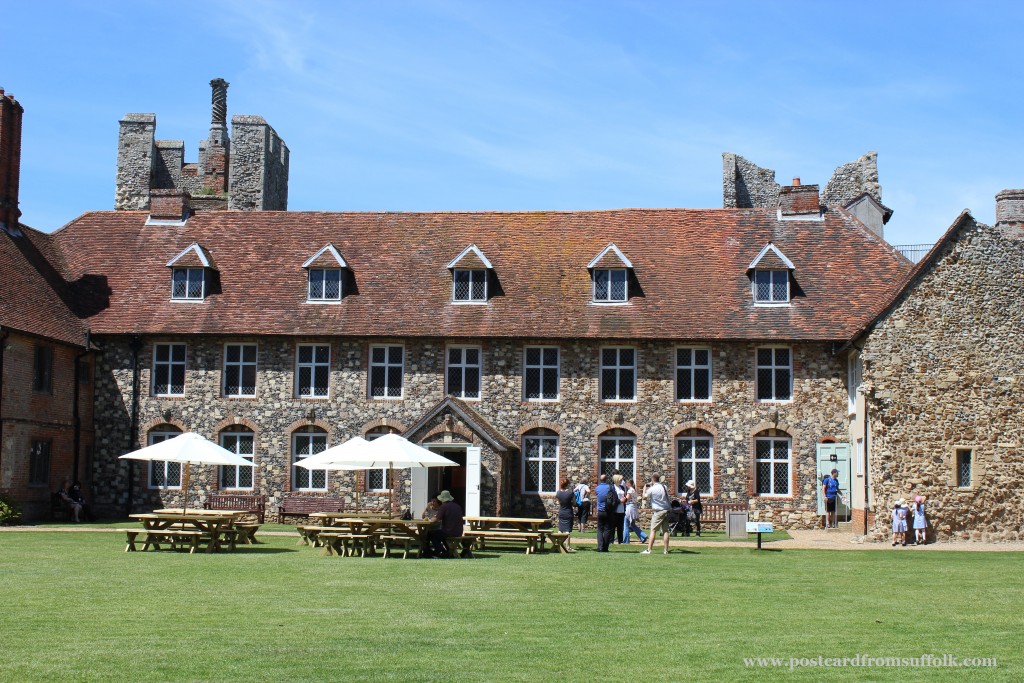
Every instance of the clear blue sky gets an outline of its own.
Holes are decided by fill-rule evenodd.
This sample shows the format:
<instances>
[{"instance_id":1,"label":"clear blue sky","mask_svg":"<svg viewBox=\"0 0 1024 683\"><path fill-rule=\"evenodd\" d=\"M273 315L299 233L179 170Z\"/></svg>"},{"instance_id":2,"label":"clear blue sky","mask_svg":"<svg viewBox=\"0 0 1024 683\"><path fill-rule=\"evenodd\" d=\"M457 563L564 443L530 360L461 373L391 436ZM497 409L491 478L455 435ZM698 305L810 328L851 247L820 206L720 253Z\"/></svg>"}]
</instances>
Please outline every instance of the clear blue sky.
<instances>
[{"instance_id":1,"label":"clear blue sky","mask_svg":"<svg viewBox=\"0 0 1024 683\"><path fill-rule=\"evenodd\" d=\"M934 242L964 207L991 223L998 190L1024 186L1021 116L1022 92L1021 3L903 2L655 2L438 0L351 2L155 2L35 2L4 0L0 84L25 106L21 190L22 222L50 232L87 210L108 210L113 206L118 120L127 112L156 112L158 139L185 139L187 161L197 160L197 142L208 134L211 77L229 80L228 113L263 115L291 148L290 210L591 210L618 207L721 207L721 153L729 150L776 171L779 182L826 183L835 167L877 150L884 203L896 211L885 235L894 244Z\"/></svg>"}]
</instances>

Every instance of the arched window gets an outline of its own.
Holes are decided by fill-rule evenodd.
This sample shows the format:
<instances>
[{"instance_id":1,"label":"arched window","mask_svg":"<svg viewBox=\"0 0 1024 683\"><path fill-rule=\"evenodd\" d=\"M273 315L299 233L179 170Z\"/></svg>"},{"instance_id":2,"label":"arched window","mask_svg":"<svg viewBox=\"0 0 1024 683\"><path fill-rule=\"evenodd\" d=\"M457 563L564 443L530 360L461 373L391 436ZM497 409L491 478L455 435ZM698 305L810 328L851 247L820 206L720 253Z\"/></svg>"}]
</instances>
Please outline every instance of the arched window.
<instances>
[{"instance_id":1,"label":"arched window","mask_svg":"<svg viewBox=\"0 0 1024 683\"><path fill-rule=\"evenodd\" d=\"M599 438L599 466L600 474L605 474L610 477L616 469L624 478L635 479L636 445L636 436L624 429L614 429L603 433Z\"/></svg>"},{"instance_id":2,"label":"arched window","mask_svg":"<svg viewBox=\"0 0 1024 683\"><path fill-rule=\"evenodd\" d=\"M524 493L555 493L558 489L558 474L559 438L556 432L548 429L535 429L526 433L523 437L522 453L523 461L523 480L522 485Z\"/></svg>"},{"instance_id":3,"label":"arched window","mask_svg":"<svg viewBox=\"0 0 1024 683\"><path fill-rule=\"evenodd\" d=\"M791 439L787 433L769 428L755 435L756 494L762 496L786 496L791 495L792 486Z\"/></svg>"},{"instance_id":4,"label":"arched window","mask_svg":"<svg viewBox=\"0 0 1024 683\"><path fill-rule=\"evenodd\" d=\"M693 480L699 492L703 495L713 495L713 436L704 430L690 429L678 436L676 440L677 474L677 491L681 494L685 492L685 483L689 480Z\"/></svg>"},{"instance_id":5,"label":"arched window","mask_svg":"<svg viewBox=\"0 0 1024 683\"><path fill-rule=\"evenodd\" d=\"M327 487L327 470L323 469L310 470L296 465L300 460L323 451L327 448L327 433L322 428L307 426L296 430L292 435L292 489L300 491L325 491Z\"/></svg>"},{"instance_id":6,"label":"arched window","mask_svg":"<svg viewBox=\"0 0 1024 683\"><path fill-rule=\"evenodd\" d=\"M390 490L392 484L391 479L391 474L389 468L378 468L374 469L366 470L365 490L369 492L378 491L386 491ZM386 425L382 425L368 430L365 436L366 441L371 441L387 434L398 434L400 430Z\"/></svg>"},{"instance_id":7,"label":"arched window","mask_svg":"<svg viewBox=\"0 0 1024 683\"><path fill-rule=\"evenodd\" d=\"M253 462L254 458L254 432L243 426L234 426L224 429L220 434L220 445L226 449ZM220 476L220 488L225 489L252 489L254 485L253 480L254 467L238 466L222 466Z\"/></svg>"},{"instance_id":8,"label":"arched window","mask_svg":"<svg viewBox=\"0 0 1024 683\"><path fill-rule=\"evenodd\" d=\"M182 469L180 463L163 461L149 461L148 488L173 489L180 489L182 481ZM180 429L170 424L162 424L149 431L147 438L148 445L153 445L175 437L182 433Z\"/></svg>"}]
</instances>

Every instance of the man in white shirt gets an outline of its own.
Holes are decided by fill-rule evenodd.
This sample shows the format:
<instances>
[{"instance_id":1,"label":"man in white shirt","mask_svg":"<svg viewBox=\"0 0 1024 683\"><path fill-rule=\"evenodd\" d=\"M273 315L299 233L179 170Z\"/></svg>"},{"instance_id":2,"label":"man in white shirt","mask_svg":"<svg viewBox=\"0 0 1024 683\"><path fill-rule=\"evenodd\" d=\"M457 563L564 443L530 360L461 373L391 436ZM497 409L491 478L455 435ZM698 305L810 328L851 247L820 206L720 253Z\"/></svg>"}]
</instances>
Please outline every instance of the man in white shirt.
<instances>
[{"instance_id":1,"label":"man in white shirt","mask_svg":"<svg viewBox=\"0 0 1024 683\"><path fill-rule=\"evenodd\" d=\"M654 474L650 483L645 485L642 496L645 500L649 499L652 509L651 528L648 540L648 547L640 554L650 554L656 539L660 527L663 536L664 554L669 554L669 545L670 533L668 521L668 515L671 505L669 494L662 480L662 474Z\"/></svg>"}]
</instances>

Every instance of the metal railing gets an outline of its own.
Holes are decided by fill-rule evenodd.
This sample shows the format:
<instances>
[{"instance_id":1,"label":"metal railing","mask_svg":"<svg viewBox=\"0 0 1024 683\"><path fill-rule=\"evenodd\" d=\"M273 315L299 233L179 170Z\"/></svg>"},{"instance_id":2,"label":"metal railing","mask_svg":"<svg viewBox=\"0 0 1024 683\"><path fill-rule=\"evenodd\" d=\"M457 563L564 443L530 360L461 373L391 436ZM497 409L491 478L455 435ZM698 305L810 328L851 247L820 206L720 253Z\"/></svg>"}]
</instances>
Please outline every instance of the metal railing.
<instances>
[{"instance_id":1,"label":"metal railing","mask_svg":"<svg viewBox=\"0 0 1024 683\"><path fill-rule=\"evenodd\" d=\"M910 261L916 263L922 259L934 245L930 244L912 244L910 245L894 245L896 249Z\"/></svg>"}]
</instances>

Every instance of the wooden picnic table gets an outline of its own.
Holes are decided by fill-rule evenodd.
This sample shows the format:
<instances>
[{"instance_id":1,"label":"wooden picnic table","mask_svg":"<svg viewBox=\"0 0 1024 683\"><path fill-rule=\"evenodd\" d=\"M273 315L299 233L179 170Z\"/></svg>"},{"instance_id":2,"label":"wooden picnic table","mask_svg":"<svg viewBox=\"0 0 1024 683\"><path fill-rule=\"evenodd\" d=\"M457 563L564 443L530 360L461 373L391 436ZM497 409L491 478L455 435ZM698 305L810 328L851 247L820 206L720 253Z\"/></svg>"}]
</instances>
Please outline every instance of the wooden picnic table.
<instances>
[{"instance_id":1,"label":"wooden picnic table","mask_svg":"<svg viewBox=\"0 0 1024 683\"><path fill-rule=\"evenodd\" d=\"M346 511L348 512L314 512L307 515L310 519L323 526L333 526L337 520L350 519L392 519L387 513L371 512L358 513L360 512Z\"/></svg>"},{"instance_id":2,"label":"wooden picnic table","mask_svg":"<svg viewBox=\"0 0 1024 683\"><path fill-rule=\"evenodd\" d=\"M427 544L427 529L434 522L420 519L406 520L391 518L361 518L339 517L334 519L328 530L321 530L318 535L326 553L337 552L342 540L355 537L365 541L364 551L373 555L377 541L384 542L386 555L390 549L389 539L408 539L411 544L416 544L421 555Z\"/></svg>"},{"instance_id":3,"label":"wooden picnic table","mask_svg":"<svg viewBox=\"0 0 1024 683\"><path fill-rule=\"evenodd\" d=\"M237 531L233 527L234 516L222 514L208 514L208 510L194 512L161 512L133 514L128 516L141 522L146 535L143 551L152 547L159 550L161 544L175 546L175 538L191 538L190 553L194 553L199 547L205 541L205 552L210 553L222 549L224 543L228 542L228 548L234 550ZM134 550L134 539L130 538L127 550Z\"/></svg>"},{"instance_id":4,"label":"wooden picnic table","mask_svg":"<svg viewBox=\"0 0 1024 683\"><path fill-rule=\"evenodd\" d=\"M495 529L506 529L524 532L535 532L540 531L542 526L551 522L548 518L489 517L474 516L476 517L465 517L465 521L469 524L471 530L478 531L487 531Z\"/></svg>"},{"instance_id":5,"label":"wooden picnic table","mask_svg":"<svg viewBox=\"0 0 1024 683\"><path fill-rule=\"evenodd\" d=\"M487 517L476 516L464 518L471 528L467 535L477 538L482 548L487 541L505 541L525 544L527 555L538 549L544 550L546 542L551 541L552 548L564 553L570 552L567 546L569 534L558 533L557 528L551 528L549 518Z\"/></svg>"}]
</instances>

